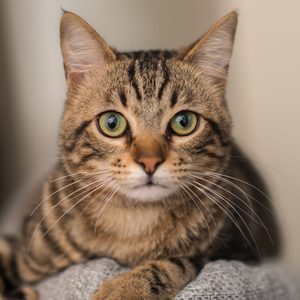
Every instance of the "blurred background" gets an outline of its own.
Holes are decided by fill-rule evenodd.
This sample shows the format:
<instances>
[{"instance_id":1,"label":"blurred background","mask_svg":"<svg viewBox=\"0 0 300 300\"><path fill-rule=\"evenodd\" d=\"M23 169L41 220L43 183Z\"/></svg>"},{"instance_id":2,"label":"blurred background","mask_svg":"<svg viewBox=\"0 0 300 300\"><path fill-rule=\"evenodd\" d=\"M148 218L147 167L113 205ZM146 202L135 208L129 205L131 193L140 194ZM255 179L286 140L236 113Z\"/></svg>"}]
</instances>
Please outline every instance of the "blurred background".
<instances>
[{"instance_id":1,"label":"blurred background","mask_svg":"<svg viewBox=\"0 0 300 300\"><path fill-rule=\"evenodd\" d=\"M0 0L0 154L0 212L9 230L16 217L11 217L3 207L9 207L13 210L19 210L14 203L23 204L23 189L42 178L43 174L54 164L57 158L57 132L66 92L66 88L59 42L59 22L62 8L77 13L85 19L114 47L121 50L160 48L171 48L185 46L197 39L219 18L230 11L237 9L240 15L235 47L230 72L227 96L229 106L234 122L234 136L245 151L253 160L256 166L264 176L272 192L274 202L280 221L285 241L283 255L284 261L300 269L300 140L299 136L300 92L300 2L296 0L228 0L224 1L216 0L88 0L67 1L49 0Z\"/></svg>"}]
</instances>

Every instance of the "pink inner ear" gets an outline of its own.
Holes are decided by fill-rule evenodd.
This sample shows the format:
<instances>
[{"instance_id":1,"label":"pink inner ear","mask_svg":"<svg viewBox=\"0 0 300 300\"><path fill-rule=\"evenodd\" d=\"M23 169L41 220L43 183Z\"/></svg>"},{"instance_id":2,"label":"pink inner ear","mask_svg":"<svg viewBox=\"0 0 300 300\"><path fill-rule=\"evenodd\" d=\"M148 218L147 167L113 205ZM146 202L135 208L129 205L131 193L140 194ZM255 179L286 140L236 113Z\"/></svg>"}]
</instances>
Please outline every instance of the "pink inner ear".
<instances>
[{"instance_id":1,"label":"pink inner ear","mask_svg":"<svg viewBox=\"0 0 300 300\"><path fill-rule=\"evenodd\" d=\"M188 52L184 59L192 63L199 71L198 72L216 79L226 79L228 68L230 62L234 40L237 23L237 13L230 13L224 17L218 22L196 43L193 46Z\"/></svg>"},{"instance_id":2,"label":"pink inner ear","mask_svg":"<svg viewBox=\"0 0 300 300\"><path fill-rule=\"evenodd\" d=\"M85 76L85 72L81 72L79 71L77 72L71 72L67 75L67 79L69 83L69 85L74 86L78 85L81 81L82 82Z\"/></svg>"},{"instance_id":3,"label":"pink inner ear","mask_svg":"<svg viewBox=\"0 0 300 300\"><path fill-rule=\"evenodd\" d=\"M71 32L71 34L68 34L66 38L63 42L63 50L65 61L67 66L70 71L83 71L96 68L102 65L105 61L105 55L98 41L92 35L88 33L83 30L75 30L75 32Z\"/></svg>"},{"instance_id":4,"label":"pink inner ear","mask_svg":"<svg viewBox=\"0 0 300 300\"><path fill-rule=\"evenodd\" d=\"M69 78L72 72L79 73L99 68L103 64L110 62L116 58L113 52L105 42L97 33L94 29L78 16L71 13L67 13L62 17L61 24L61 45L66 71ZM75 82L79 80L81 75L73 75Z\"/></svg>"}]
</instances>

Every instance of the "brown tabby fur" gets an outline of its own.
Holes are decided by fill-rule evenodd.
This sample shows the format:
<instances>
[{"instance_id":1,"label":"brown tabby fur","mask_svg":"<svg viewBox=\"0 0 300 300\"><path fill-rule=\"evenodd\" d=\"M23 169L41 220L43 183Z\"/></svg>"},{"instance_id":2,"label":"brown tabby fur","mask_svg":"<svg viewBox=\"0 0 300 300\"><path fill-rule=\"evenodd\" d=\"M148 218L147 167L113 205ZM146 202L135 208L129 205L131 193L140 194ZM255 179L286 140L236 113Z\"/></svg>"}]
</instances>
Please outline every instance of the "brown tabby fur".
<instances>
[{"instance_id":1,"label":"brown tabby fur","mask_svg":"<svg viewBox=\"0 0 300 300\"><path fill-rule=\"evenodd\" d=\"M218 258L257 260L262 256L277 254L278 247L273 218L269 213L270 205L257 189L265 190L258 175L233 142L231 136L231 121L224 98L227 73L237 22L237 14L233 12L221 19L197 42L183 51L143 51L127 53L119 53L110 49L101 37L84 21L74 14L68 12L63 15L61 23L61 43L68 86L68 93L60 131L60 147L62 158L43 184L23 224L23 232L17 240L3 239L0 246L2 290L5 295L24 295L31 298L37 297L24 285L34 283L75 263L83 262L93 257L108 256L125 265L132 266L133 270L106 282L94 293L93 300L111 299L173 299L178 292L196 276L206 262ZM99 114L110 110L118 111L124 115L130 127L121 138L110 138L103 136L98 130L96 125ZM169 121L178 112L183 110L194 111L200 115L200 124L195 132L187 136L179 137L170 132ZM161 162L152 177L165 187L158 191L156 187L145 187L139 194L129 187L136 176L145 176L140 158ZM268 234L272 235L275 245L270 242ZM249 182L256 187L251 186L241 180Z\"/></svg>"}]
</instances>

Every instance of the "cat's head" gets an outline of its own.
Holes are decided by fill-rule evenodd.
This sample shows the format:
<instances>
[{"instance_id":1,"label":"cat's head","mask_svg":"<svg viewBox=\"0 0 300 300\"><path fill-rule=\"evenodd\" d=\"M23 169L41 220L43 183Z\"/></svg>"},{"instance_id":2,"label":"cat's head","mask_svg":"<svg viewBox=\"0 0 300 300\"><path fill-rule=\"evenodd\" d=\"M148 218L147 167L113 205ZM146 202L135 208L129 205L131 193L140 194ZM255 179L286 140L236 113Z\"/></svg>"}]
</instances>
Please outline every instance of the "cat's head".
<instances>
[{"instance_id":1,"label":"cat's head","mask_svg":"<svg viewBox=\"0 0 300 300\"><path fill-rule=\"evenodd\" d=\"M61 23L61 43L68 86L68 94L60 132L60 143L64 166L69 173L84 174L85 183L116 191L117 194L127 199L144 202L178 198L181 192L189 188L197 176L201 176L206 172L222 172L228 162L230 148L231 122L224 98L227 73L232 50L237 21L237 14L233 12L225 16L218 22L198 41L188 48L180 51L147 51L127 53L119 53L110 48L105 42L84 20L72 13L64 13Z\"/></svg>"}]
</instances>

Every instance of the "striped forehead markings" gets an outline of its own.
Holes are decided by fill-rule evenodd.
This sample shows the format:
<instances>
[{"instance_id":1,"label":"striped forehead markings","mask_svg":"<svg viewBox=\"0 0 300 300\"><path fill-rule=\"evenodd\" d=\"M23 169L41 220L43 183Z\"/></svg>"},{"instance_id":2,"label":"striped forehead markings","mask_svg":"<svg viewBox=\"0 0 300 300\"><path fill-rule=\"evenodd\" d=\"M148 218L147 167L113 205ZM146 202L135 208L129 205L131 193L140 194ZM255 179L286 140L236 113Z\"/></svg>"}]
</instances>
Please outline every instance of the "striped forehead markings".
<instances>
[{"instance_id":1,"label":"striped forehead markings","mask_svg":"<svg viewBox=\"0 0 300 300\"><path fill-rule=\"evenodd\" d=\"M128 74L129 80L131 84L135 91L137 99L140 101L142 98L140 90L137 82L136 75L136 64L137 60L134 60L130 65L128 70Z\"/></svg>"},{"instance_id":2,"label":"striped forehead markings","mask_svg":"<svg viewBox=\"0 0 300 300\"><path fill-rule=\"evenodd\" d=\"M118 94L120 101L124 107L127 107L127 99L126 95L124 91L118 91Z\"/></svg>"},{"instance_id":3,"label":"striped forehead markings","mask_svg":"<svg viewBox=\"0 0 300 300\"><path fill-rule=\"evenodd\" d=\"M169 71L165 60L163 60L162 62L161 60L161 65L163 80L161 84L161 85L158 90L158 94L157 96L159 100L161 99L165 88L169 82L170 80L169 75Z\"/></svg>"},{"instance_id":4,"label":"striped forehead markings","mask_svg":"<svg viewBox=\"0 0 300 300\"><path fill-rule=\"evenodd\" d=\"M171 108L175 106L178 100L178 94L177 90L174 90L170 99L170 106Z\"/></svg>"},{"instance_id":5,"label":"striped forehead markings","mask_svg":"<svg viewBox=\"0 0 300 300\"><path fill-rule=\"evenodd\" d=\"M139 52L139 56L143 59L134 59L129 66L128 71L128 75L130 83L135 91L136 96L137 100L141 101L143 97L154 97L158 99L156 100L161 100L165 90L169 83L170 79L169 70L167 64L167 60L164 58L160 59L156 56L152 56L150 53L144 52ZM171 107L175 105L177 101L172 100Z\"/></svg>"}]
</instances>

